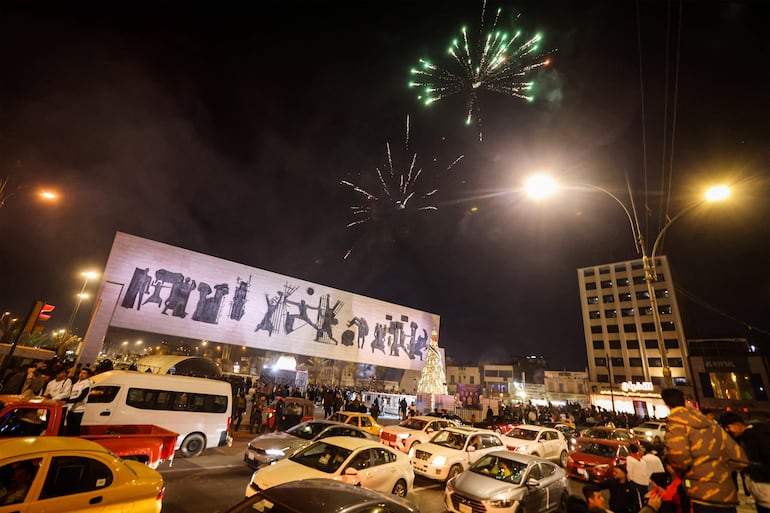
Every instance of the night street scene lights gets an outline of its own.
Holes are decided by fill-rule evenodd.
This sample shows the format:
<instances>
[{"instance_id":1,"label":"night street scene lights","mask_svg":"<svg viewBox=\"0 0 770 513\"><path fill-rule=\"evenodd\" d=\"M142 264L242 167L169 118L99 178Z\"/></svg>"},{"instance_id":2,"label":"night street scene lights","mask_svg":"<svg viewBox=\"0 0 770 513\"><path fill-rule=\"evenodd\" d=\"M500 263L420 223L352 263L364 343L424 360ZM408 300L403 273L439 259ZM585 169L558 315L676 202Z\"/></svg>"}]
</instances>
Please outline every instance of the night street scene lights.
<instances>
[{"instance_id":1,"label":"night street scene lights","mask_svg":"<svg viewBox=\"0 0 770 513\"><path fill-rule=\"evenodd\" d=\"M666 222L660 229L652 246L652 250L648 253L644 236L642 232L632 194L630 184L627 184L630 207L615 194L605 188L586 183L561 185L547 174L538 174L530 177L525 181L524 189L531 198L537 200L543 200L561 190L568 190L600 192L612 198L623 210L629 222L636 249L642 258L648 294L650 298L651 307L658 346L661 358L663 379L666 388L674 386L662 329L656 294L653 283L657 280L655 264L661 242L669 227L682 216L707 203L725 201L730 195L730 187L723 184L710 187L705 192L703 197L686 206L672 217L666 217Z\"/></svg>"},{"instance_id":2,"label":"night street scene lights","mask_svg":"<svg viewBox=\"0 0 770 513\"><path fill-rule=\"evenodd\" d=\"M80 273L80 276L84 279L81 291L75 296L78 298L68 322L66 330L67 334L70 334L79 309L83 300L88 298L89 294L86 293L86 289L89 282L90 281L99 277L99 273L92 271L85 271Z\"/></svg>"}]
</instances>

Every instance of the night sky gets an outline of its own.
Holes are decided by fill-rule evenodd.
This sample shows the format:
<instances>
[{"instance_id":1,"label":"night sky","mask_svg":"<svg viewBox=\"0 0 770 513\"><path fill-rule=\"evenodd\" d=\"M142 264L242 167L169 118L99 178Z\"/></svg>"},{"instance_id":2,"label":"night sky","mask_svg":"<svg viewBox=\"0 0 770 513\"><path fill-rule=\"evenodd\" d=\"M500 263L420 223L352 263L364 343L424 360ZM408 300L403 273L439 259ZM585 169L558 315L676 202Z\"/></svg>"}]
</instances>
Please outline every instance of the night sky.
<instances>
[{"instance_id":1,"label":"night sky","mask_svg":"<svg viewBox=\"0 0 770 513\"><path fill-rule=\"evenodd\" d=\"M409 71L422 56L449 65L446 49L463 25L477 34L482 2L419 1L313 2L194 3L180 2L71 3L5 2L0 6L0 176L9 178L7 194L21 187L0 210L0 308L22 314L36 298L58 306L49 327L64 327L82 283L79 271L104 266L116 230L441 315L440 345L458 361L502 361L513 355L544 354L553 369L583 370L585 357L576 268L636 258L630 227L620 207L604 194L572 192L546 203L534 203L518 190L528 174L546 170L567 182L600 185L625 198L625 174L630 177L642 223L651 242L658 233L662 199L671 216L693 202L700 188L723 180L735 186L730 204L701 207L671 225L663 250L672 264L688 338L747 337L764 345L770 327L769 135L770 3L684 1L678 53L679 2L647 1L623 1L529 1L488 3L488 25L498 5L504 9L498 26L542 34L553 64L536 72L535 102L482 92L483 141L464 122L464 97L454 97L424 108L408 87ZM416 152L424 170L420 185L440 189L431 199L439 211L385 210L369 223L349 230L350 206L361 204L361 197L339 183L346 179L377 191L375 168L386 163L386 141L401 165ZM62 195L57 205L41 205L32 194L40 185L55 188ZM92 303L85 301L75 331L83 335ZM437 173L461 154L465 158L448 173ZM410 115L409 148L405 148L406 116Z\"/></svg>"}]
</instances>

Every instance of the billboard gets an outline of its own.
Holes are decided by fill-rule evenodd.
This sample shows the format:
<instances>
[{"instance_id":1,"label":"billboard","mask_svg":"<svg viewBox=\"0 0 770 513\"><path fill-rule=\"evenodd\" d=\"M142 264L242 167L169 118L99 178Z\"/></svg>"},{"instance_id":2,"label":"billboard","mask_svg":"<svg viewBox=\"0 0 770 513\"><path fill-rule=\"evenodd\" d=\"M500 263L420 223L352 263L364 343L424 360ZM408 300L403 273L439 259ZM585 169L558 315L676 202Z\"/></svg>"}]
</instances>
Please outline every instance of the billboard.
<instances>
[{"instance_id":1,"label":"billboard","mask_svg":"<svg viewBox=\"0 0 770 513\"><path fill-rule=\"evenodd\" d=\"M421 371L431 330L439 328L440 316L290 277L154 241L117 232L104 273L101 294L107 287L117 290L117 299L108 322L109 326L252 347L263 349Z\"/></svg>"}]
</instances>

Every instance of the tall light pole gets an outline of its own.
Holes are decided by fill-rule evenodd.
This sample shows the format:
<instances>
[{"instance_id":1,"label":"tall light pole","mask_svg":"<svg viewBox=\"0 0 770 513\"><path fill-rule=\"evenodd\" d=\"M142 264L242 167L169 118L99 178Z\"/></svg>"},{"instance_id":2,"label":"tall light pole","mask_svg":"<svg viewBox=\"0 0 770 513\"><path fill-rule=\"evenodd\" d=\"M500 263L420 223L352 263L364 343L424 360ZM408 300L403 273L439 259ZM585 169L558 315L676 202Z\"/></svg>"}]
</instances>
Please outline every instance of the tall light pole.
<instances>
[{"instance_id":1,"label":"tall light pole","mask_svg":"<svg viewBox=\"0 0 770 513\"><path fill-rule=\"evenodd\" d=\"M715 186L708 189L703 198L698 200L687 206L671 218L667 218L666 222L660 230L655 239L650 253L648 254L644 236L641 230L630 184L627 179L628 194L630 201L630 208L616 195L604 188L590 184L580 184L569 186L562 186L546 175L535 175L528 180L525 188L530 196L537 199L544 198L559 189L588 190L602 193L612 198L623 210L629 222L636 249L642 258L644 270L644 276L650 301L657 342L661 359L663 381L667 388L674 386L665 343L654 285L657 278L655 263L659 246L665 233L672 224L686 214L705 203L722 201L729 197L730 190L728 186L724 185Z\"/></svg>"},{"instance_id":2,"label":"tall light pole","mask_svg":"<svg viewBox=\"0 0 770 513\"><path fill-rule=\"evenodd\" d=\"M77 296L78 298L74 308L67 324L66 335L70 334L78 311L82 302L82 300L88 296L85 291L89 281L98 277L99 275L98 273L91 271L85 271L80 273L80 274L84 279L83 285L80 292Z\"/></svg>"}]
</instances>

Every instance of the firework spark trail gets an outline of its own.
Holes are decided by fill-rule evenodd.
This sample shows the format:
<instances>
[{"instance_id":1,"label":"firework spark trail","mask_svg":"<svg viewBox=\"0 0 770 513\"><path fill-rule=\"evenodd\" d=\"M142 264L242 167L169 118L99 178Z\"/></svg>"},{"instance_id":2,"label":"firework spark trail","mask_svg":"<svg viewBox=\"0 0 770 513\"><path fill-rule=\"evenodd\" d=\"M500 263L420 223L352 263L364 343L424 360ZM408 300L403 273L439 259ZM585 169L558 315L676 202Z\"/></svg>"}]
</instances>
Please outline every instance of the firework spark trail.
<instances>
[{"instance_id":1,"label":"firework spark trail","mask_svg":"<svg viewBox=\"0 0 770 513\"><path fill-rule=\"evenodd\" d=\"M436 187L426 192L420 191L418 186L421 182L419 180L423 173L423 168L418 165L418 154L413 152L407 168L403 171L398 172L394 162L390 143L386 143L386 151L387 169L384 173L380 167L374 167L381 192L374 193L362 186L347 180L341 180L340 184L350 188L367 202L363 204L353 204L350 209L352 219L346 226L350 228L363 225L371 221L383 219L393 213L402 212L410 209L417 212L422 211L438 211L438 206L431 204L425 204L425 200L434 196L440 191ZM436 173L437 177L444 173L451 171L465 156L461 154L443 170ZM409 154L409 118L407 117L405 148L407 155ZM347 259L352 252L352 246L343 258Z\"/></svg>"},{"instance_id":2,"label":"firework spark trail","mask_svg":"<svg viewBox=\"0 0 770 513\"><path fill-rule=\"evenodd\" d=\"M418 98L427 106L456 94L467 94L465 123L469 125L475 123L479 132L479 139L482 140L482 122L479 93L483 90L504 94L528 101L534 100L533 88L535 83L527 77L534 69L551 64L550 60L541 58L538 49L542 37L538 34L519 44L521 33L517 31L513 36L496 29L502 9L497 10L489 32L484 36L486 0L482 4L480 31L475 48L470 43L466 26L461 28L461 37L452 41L447 53L453 57L457 70L438 65L426 59L419 59L420 66L411 70L412 79L408 86L419 88Z\"/></svg>"}]
</instances>

